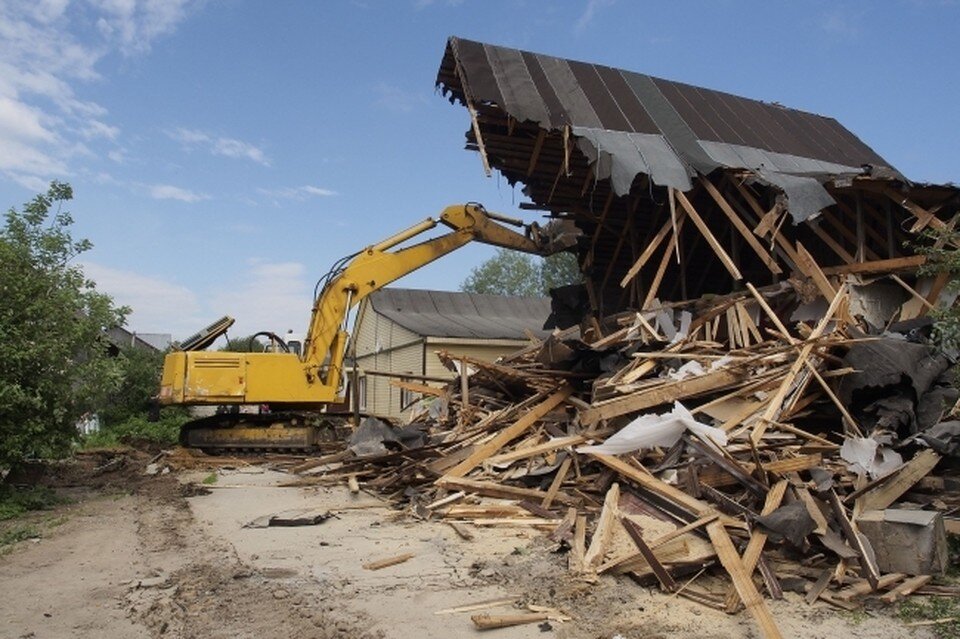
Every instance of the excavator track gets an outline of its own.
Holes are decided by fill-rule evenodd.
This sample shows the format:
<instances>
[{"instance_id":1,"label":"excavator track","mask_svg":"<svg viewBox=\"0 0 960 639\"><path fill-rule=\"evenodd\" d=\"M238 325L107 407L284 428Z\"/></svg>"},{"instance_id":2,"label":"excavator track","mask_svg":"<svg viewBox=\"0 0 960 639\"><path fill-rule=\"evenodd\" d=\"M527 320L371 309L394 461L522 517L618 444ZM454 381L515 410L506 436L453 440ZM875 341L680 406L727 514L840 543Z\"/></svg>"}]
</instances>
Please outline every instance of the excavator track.
<instances>
[{"instance_id":1,"label":"excavator track","mask_svg":"<svg viewBox=\"0 0 960 639\"><path fill-rule=\"evenodd\" d=\"M339 439L340 431L347 420L339 417L312 413L290 412L260 414L232 413L219 414L191 421L180 428L180 444L188 448L197 449L210 454L229 453L293 452L304 453L316 453L326 444L331 444Z\"/></svg>"}]
</instances>

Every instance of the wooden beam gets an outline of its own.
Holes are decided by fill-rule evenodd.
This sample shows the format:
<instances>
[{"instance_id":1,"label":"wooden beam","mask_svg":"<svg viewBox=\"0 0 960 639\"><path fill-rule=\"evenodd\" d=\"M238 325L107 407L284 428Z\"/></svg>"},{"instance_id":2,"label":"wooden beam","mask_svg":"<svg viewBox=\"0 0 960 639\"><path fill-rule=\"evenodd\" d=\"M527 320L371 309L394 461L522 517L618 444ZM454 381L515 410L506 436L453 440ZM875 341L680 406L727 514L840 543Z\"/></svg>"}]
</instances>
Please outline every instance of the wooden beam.
<instances>
[{"instance_id":1,"label":"wooden beam","mask_svg":"<svg viewBox=\"0 0 960 639\"><path fill-rule=\"evenodd\" d=\"M781 274L782 270L775 260L766 250L715 186L706 177L700 176L700 182L707 191L754 252L773 274Z\"/></svg>"},{"instance_id":2,"label":"wooden beam","mask_svg":"<svg viewBox=\"0 0 960 639\"><path fill-rule=\"evenodd\" d=\"M620 284L624 289L640 271L656 250L657 248L673 227L672 220L668 218L656 234L647 244L635 262L623 277Z\"/></svg>"},{"instance_id":3,"label":"wooden beam","mask_svg":"<svg viewBox=\"0 0 960 639\"><path fill-rule=\"evenodd\" d=\"M446 475L452 477L462 477L498 451L505 445L522 434L549 412L566 400L573 391L572 387L566 385L546 398L543 402L533 407L512 425L500 431L494 438L478 447L467 459L448 471Z\"/></svg>"},{"instance_id":4,"label":"wooden beam","mask_svg":"<svg viewBox=\"0 0 960 639\"><path fill-rule=\"evenodd\" d=\"M744 605L758 624L763 635L767 639L782 639L782 635L769 609L757 590L753 582L722 523L717 521L707 525L706 529L717 553L717 557L730 576L735 589Z\"/></svg>"},{"instance_id":5,"label":"wooden beam","mask_svg":"<svg viewBox=\"0 0 960 639\"><path fill-rule=\"evenodd\" d=\"M531 152L529 164L526 173L528 177L534 172L540 155L546 135L546 130L540 128L535 142Z\"/></svg>"},{"instance_id":6,"label":"wooden beam","mask_svg":"<svg viewBox=\"0 0 960 639\"><path fill-rule=\"evenodd\" d=\"M740 281L743 277L736 265L707 226L687 197L681 191L674 189L676 198L713 250L724 266L735 280Z\"/></svg>"},{"instance_id":7,"label":"wooden beam","mask_svg":"<svg viewBox=\"0 0 960 639\"><path fill-rule=\"evenodd\" d=\"M921 255L913 255L915 256L900 257L861 263L850 264L833 267L826 267L822 269L823 273L828 275L882 273L903 270L913 270L926 263L928 257Z\"/></svg>"}]
</instances>

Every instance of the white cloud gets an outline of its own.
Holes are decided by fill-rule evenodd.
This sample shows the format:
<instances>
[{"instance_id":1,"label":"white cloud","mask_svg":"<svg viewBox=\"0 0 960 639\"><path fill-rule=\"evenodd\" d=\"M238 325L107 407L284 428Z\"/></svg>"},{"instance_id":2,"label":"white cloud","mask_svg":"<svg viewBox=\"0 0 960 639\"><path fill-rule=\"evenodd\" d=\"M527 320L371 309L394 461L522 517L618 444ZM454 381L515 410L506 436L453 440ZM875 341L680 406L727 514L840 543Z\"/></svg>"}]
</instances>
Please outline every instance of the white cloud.
<instances>
[{"instance_id":1,"label":"white cloud","mask_svg":"<svg viewBox=\"0 0 960 639\"><path fill-rule=\"evenodd\" d=\"M299 201L303 201L311 197L326 197L338 195L336 191L311 185L305 185L297 187L289 187L274 189L258 189L258 192L269 197Z\"/></svg>"},{"instance_id":2,"label":"white cloud","mask_svg":"<svg viewBox=\"0 0 960 639\"><path fill-rule=\"evenodd\" d=\"M115 140L119 134L120 130L118 127L112 126L96 120L89 120L86 126L80 132L82 136L88 140L98 138L102 138L110 140Z\"/></svg>"},{"instance_id":3,"label":"white cloud","mask_svg":"<svg viewBox=\"0 0 960 639\"><path fill-rule=\"evenodd\" d=\"M579 33L585 30L588 25L593 21L598 11L614 4L616 0L588 0L586 7L574 25L574 32Z\"/></svg>"},{"instance_id":4,"label":"white cloud","mask_svg":"<svg viewBox=\"0 0 960 639\"><path fill-rule=\"evenodd\" d=\"M312 283L307 280L305 265L293 262L275 262L253 259L246 264L239 277L239 283L223 282L212 295L205 295L188 287L162 278L110 267L93 262L83 262L81 266L88 278L96 282L98 290L111 295L117 304L129 306L133 311L127 322L128 329L139 332L171 333L175 340L187 337L219 317L229 315L237 320L229 335L236 337L267 329L281 334L290 329L298 333L305 332L310 318Z\"/></svg>"},{"instance_id":5,"label":"white cloud","mask_svg":"<svg viewBox=\"0 0 960 639\"><path fill-rule=\"evenodd\" d=\"M107 111L102 105L76 98L75 86L101 78L96 65L106 56L118 51L125 55L148 51L152 42L174 30L191 8L206 0L88 0L82 3L65 0L0 0L0 149L5 148L6 159L0 171L9 178L21 183L43 181L69 174L67 165L49 158L75 156L78 140L114 142L120 134L119 128L106 121ZM99 33L84 31L84 25L99 25ZM15 141L23 153L13 154L8 147Z\"/></svg>"},{"instance_id":6,"label":"white cloud","mask_svg":"<svg viewBox=\"0 0 960 639\"><path fill-rule=\"evenodd\" d=\"M87 277L96 282L97 289L112 296L116 304L128 306L133 310L127 321L128 329L143 332L171 333L175 339L188 336L214 319L207 317L197 295L187 287L154 277L142 275L138 273L112 268L91 262L85 262L81 265Z\"/></svg>"},{"instance_id":7,"label":"white cloud","mask_svg":"<svg viewBox=\"0 0 960 639\"><path fill-rule=\"evenodd\" d=\"M162 200L176 200L188 203L193 203L210 199L208 195L197 193L183 188L170 185L160 184L148 186L150 196L155 199Z\"/></svg>"},{"instance_id":8,"label":"white cloud","mask_svg":"<svg viewBox=\"0 0 960 639\"><path fill-rule=\"evenodd\" d=\"M201 147L212 154L237 159L247 159L265 166L270 166L271 162L262 149L252 144L229 137L219 137L200 130L178 128L168 132L168 136L189 148Z\"/></svg>"},{"instance_id":9,"label":"white cloud","mask_svg":"<svg viewBox=\"0 0 960 639\"><path fill-rule=\"evenodd\" d=\"M252 258L248 263L248 268L244 275L242 284L237 287L223 287L221 292L211 297L210 308L217 309L215 314L227 314L237 319L237 323L231 332L235 335L245 335L264 330L272 331L281 334L291 329L298 333L305 332L310 320L312 285L306 278L306 269L303 264L295 262L271 262Z\"/></svg>"}]
</instances>

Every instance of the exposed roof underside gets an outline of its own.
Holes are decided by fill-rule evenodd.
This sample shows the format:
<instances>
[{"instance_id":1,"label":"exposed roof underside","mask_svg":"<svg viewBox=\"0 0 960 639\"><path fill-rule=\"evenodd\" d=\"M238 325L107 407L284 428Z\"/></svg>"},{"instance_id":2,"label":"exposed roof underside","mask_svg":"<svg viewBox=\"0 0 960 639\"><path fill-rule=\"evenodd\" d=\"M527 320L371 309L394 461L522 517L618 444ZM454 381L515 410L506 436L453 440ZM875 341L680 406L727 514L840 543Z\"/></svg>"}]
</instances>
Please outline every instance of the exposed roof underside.
<instances>
[{"instance_id":1,"label":"exposed roof underside","mask_svg":"<svg viewBox=\"0 0 960 639\"><path fill-rule=\"evenodd\" d=\"M588 158L595 179L609 178L616 196L628 194L638 175L648 175L653 184L689 191L693 185L691 179L720 168L749 170L760 180L776 187L788 197L790 214L799 222L834 202L820 182L837 177L869 173L899 176L890 164L834 119L629 71L479 43L450 37L436 83L471 108L486 104L496 106L519 122L534 122L544 130L569 130L579 150Z\"/></svg>"},{"instance_id":2,"label":"exposed roof underside","mask_svg":"<svg viewBox=\"0 0 960 639\"><path fill-rule=\"evenodd\" d=\"M538 337L543 337L550 333L542 328L550 312L550 298L531 298L396 288L386 288L369 295L368 300L375 311L418 335L430 337L496 339L528 339L527 331Z\"/></svg>"}]
</instances>

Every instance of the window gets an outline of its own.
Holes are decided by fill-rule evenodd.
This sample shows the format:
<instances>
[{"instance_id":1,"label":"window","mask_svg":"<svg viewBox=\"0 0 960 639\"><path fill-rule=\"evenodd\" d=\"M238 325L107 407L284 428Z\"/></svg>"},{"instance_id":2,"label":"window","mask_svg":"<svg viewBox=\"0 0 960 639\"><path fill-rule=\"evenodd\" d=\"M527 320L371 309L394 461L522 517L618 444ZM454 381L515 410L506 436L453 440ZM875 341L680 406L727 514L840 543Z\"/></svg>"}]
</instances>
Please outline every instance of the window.
<instances>
[{"instance_id":1,"label":"window","mask_svg":"<svg viewBox=\"0 0 960 639\"><path fill-rule=\"evenodd\" d=\"M403 411L410 407L412 404L420 399L421 394L406 388L400 388L400 410ZM412 375L413 371L408 371L405 373Z\"/></svg>"},{"instance_id":2,"label":"window","mask_svg":"<svg viewBox=\"0 0 960 639\"><path fill-rule=\"evenodd\" d=\"M359 376L357 380L357 385L356 392L358 396L358 406L360 411L365 411L367 408L367 380L366 376Z\"/></svg>"}]
</instances>

